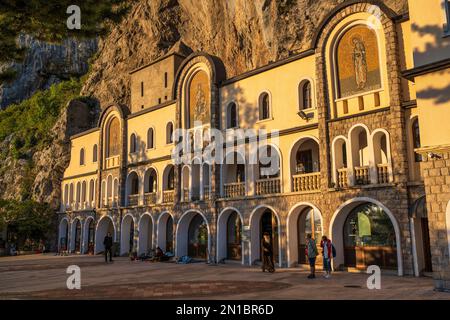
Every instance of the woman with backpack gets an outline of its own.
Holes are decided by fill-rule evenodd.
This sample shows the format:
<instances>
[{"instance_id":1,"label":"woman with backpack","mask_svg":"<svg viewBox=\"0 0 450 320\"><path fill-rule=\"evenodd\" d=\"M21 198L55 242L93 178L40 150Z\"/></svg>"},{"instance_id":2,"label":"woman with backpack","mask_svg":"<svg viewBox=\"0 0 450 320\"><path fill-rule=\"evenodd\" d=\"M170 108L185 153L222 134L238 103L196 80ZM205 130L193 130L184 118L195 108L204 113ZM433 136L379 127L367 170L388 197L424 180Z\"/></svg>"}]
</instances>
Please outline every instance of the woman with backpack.
<instances>
[{"instance_id":1,"label":"woman with backpack","mask_svg":"<svg viewBox=\"0 0 450 320\"><path fill-rule=\"evenodd\" d=\"M323 250L322 255L323 253L323 264L325 273L324 277L328 279L329 278L331 277L331 259L335 257L336 253L333 245L331 241L325 236L323 236L320 245L321 246Z\"/></svg>"}]
</instances>

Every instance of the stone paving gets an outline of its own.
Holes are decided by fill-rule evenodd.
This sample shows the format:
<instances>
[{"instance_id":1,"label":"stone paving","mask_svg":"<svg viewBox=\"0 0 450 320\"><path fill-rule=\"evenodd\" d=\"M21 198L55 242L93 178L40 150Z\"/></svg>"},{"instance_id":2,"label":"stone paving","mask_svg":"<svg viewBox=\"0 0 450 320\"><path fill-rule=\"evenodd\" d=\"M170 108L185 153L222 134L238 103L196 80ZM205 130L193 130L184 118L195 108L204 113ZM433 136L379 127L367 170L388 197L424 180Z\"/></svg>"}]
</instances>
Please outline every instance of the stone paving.
<instances>
[{"instance_id":1,"label":"stone paving","mask_svg":"<svg viewBox=\"0 0 450 320\"><path fill-rule=\"evenodd\" d=\"M203 263L195 263L184 265L169 263L132 262L125 258L116 258L114 262L105 264L102 256L71 256L36 255L32 256L8 257L0 258L0 299L183 299L443 299L450 300L450 293L433 291L433 281L429 278L400 277L393 275L382 275L381 290L368 290L366 284L368 275L360 273L334 272L332 279L324 279L319 271L317 279L306 279L308 271L300 268L278 269L274 274L262 273L258 267L247 267L236 264L210 265ZM78 265L81 269L82 290L67 290L66 285L67 275L66 268L70 265Z\"/></svg>"}]
</instances>

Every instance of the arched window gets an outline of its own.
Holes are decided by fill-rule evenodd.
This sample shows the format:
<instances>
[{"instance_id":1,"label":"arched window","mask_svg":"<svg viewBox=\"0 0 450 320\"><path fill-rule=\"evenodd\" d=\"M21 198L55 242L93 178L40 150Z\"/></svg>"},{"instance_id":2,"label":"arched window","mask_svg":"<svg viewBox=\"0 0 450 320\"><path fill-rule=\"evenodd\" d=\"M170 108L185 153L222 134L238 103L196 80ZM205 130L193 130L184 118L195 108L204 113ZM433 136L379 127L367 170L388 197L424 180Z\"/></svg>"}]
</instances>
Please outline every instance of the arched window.
<instances>
[{"instance_id":1,"label":"arched window","mask_svg":"<svg viewBox=\"0 0 450 320\"><path fill-rule=\"evenodd\" d=\"M147 134L147 148L150 149L154 148L154 132L153 128L149 128Z\"/></svg>"},{"instance_id":2,"label":"arched window","mask_svg":"<svg viewBox=\"0 0 450 320\"><path fill-rule=\"evenodd\" d=\"M420 136L420 132L418 119L417 118L413 120L412 127L412 133L413 147L414 149L419 148L421 147ZM417 162L421 162L422 160L422 156L419 154L415 152L414 154L416 163Z\"/></svg>"},{"instance_id":3,"label":"arched window","mask_svg":"<svg viewBox=\"0 0 450 320\"><path fill-rule=\"evenodd\" d=\"M94 181L95 180L91 179L89 185L89 200L90 204L92 204L94 200L95 191L94 188L95 188L94 185Z\"/></svg>"},{"instance_id":4,"label":"arched window","mask_svg":"<svg viewBox=\"0 0 450 320\"><path fill-rule=\"evenodd\" d=\"M85 151L83 147L80 151L80 165L85 165Z\"/></svg>"},{"instance_id":5,"label":"arched window","mask_svg":"<svg viewBox=\"0 0 450 320\"><path fill-rule=\"evenodd\" d=\"M229 104L227 110L227 129L232 128L234 128L238 127L237 110L237 108L236 103L233 102Z\"/></svg>"},{"instance_id":6,"label":"arched window","mask_svg":"<svg viewBox=\"0 0 450 320\"><path fill-rule=\"evenodd\" d=\"M167 189L168 190L173 190L174 188L174 168L172 165L168 174L168 179L167 184L168 182Z\"/></svg>"},{"instance_id":7,"label":"arched window","mask_svg":"<svg viewBox=\"0 0 450 320\"><path fill-rule=\"evenodd\" d=\"M265 92L261 94L259 100L259 120L262 120L269 119L270 115L270 101L269 94L266 92Z\"/></svg>"},{"instance_id":8,"label":"arched window","mask_svg":"<svg viewBox=\"0 0 450 320\"><path fill-rule=\"evenodd\" d=\"M94 163L97 162L98 156L98 147L96 143L93 147L93 161Z\"/></svg>"},{"instance_id":9,"label":"arched window","mask_svg":"<svg viewBox=\"0 0 450 320\"><path fill-rule=\"evenodd\" d=\"M312 89L311 82L306 80L307 81L302 81L299 86L299 102L300 110L303 110L312 108Z\"/></svg>"},{"instance_id":10,"label":"arched window","mask_svg":"<svg viewBox=\"0 0 450 320\"><path fill-rule=\"evenodd\" d=\"M107 133L107 140L106 157L112 157L120 154L120 123L118 119L119 118L113 118L109 124L109 125Z\"/></svg>"},{"instance_id":11,"label":"arched window","mask_svg":"<svg viewBox=\"0 0 450 320\"><path fill-rule=\"evenodd\" d=\"M173 124L172 122L168 122L166 126L166 143L168 144L173 143Z\"/></svg>"},{"instance_id":12,"label":"arched window","mask_svg":"<svg viewBox=\"0 0 450 320\"><path fill-rule=\"evenodd\" d=\"M130 139L130 153L135 153L137 150L136 136L135 134L131 134Z\"/></svg>"}]
</instances>

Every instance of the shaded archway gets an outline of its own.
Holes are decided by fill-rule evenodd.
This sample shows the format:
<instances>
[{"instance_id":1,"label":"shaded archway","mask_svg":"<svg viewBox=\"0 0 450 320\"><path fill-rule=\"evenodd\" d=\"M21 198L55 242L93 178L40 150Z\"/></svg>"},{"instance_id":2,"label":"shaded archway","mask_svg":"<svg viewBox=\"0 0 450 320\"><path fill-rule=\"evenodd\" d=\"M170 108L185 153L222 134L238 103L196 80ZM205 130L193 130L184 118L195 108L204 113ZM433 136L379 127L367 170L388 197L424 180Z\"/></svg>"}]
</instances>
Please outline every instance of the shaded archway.
<instances>
[{"instance_id":1,"label":"shaded archway","mask_svg":"<svg viewBox=\"0 0 450 320\"><path fill-rule=\"evenodd\" d=\"M134 218L129 214L127 214L122 220L121 228L120 251L120 255L127 255L132 251L134 250L134 245L135 227Z\"/></svg>"},{"instance_id":2,"label":"shaded archway","mask_svg":"<svg viewBox=\"0 0 450 320\"><path fill-rule=\"evenodd\" d=\"M411 236L413 250L414 266L414 272L417 277L425 272L432 272L432 266L431 251L427 211L426 204L426 199L424 195L416 200L410 208L409 213Z\"/></svg>"},{"instance_id":3,"label":"shaded archway","mask_svg":"<svg viewBox=\"0 0 450 320\"><path fill-rule=\"evenodd\" d=\"M306 235L311 234L319 246L323 231L323 223L321 214L318 208L309 203L297 203L290 211L287 218L288 258L288 266L291 267L300 264L306 264L307 262L305 254L306 240ZM317 261L319 265L322 261Z\"/></svg>"},{"instance_id":4,"label":"shaded archway","mask_svg":"<svg viewBox=\"0 0 450 320\"><path fill-rule=\"evenodd\" d=\"M250 253L250 264L255 264L255 262L261 261L261 240L264 232L268 232L271 236L275 263L278 261L280 268L282 259L279 248L280 248L280 229L281 231L280 221L278 216L274 209L269 206L261 205L256 208L252 213L250 217L250 228L251 232L250 236L251 240Z\"/></svg>"},{"instance_id":5,"label":"shaded archway","mask_svg":"<svg viewBox=\"0 0 450 320\"><path fill-rule=\"evenodd\" d=\"M82 251L85 255L87 253L92 254L94 253L95 235L95 224L94 219L93 217L89 217L85 220L83 230L83 242Z\"/></svg>"},{"instance_id":6,"label":"shaded archway","mask_svg":"<svg viewBox=\"0 0 450 320\"><path fill-rule=\"evenodd\" d=\"M104 216L98 221L95 236L95 255L104 251L104 246L103 242L105 237L109 232L115 242L116 238L116 233L114 224L110 216Z\"/></svg>"},{"instance_id":7,"label":"shaded archway","mask_svg":"<svg viewBox=\"0 0 450 320\"><path fill-rule=\"evenodd\" d=\"M177 225L176 238L176 256L180 256L189 255L194 258L203 259L208 259L210 250L210 235L209 226L206 217L199 211L192 211L184 212Z\"/></svg>"},{"instance_id":8,"label":"shaded archway","mask_svg":"<svg viewBox=\"0 0 450 320\"><path fill-rule=\"evenodd\" d=\"M81 224L80 220L77 218L72 222L71 227L71 234L70 247L70 251L73 253L80 253L81 251L81 242L82 238L81 229Z\"/></svg>"},{"instance_id":9,"label":"shaded archway","mask_svg":"<svg viewBox=\"0 0 450 320\"><path fill-rule=\"evenodd\" d=\"M225 208L219 215L217 225L217 261L220 261L224 259L235 260L240 261L244 263L242 232L243 227L242 223L243 219L241 214L236 208Z\"/></svg>"},{"instance_id":10,"label":"shaded archway","mask_svg":"<svg viewBox=\"0 0 450 320\"><path fill-rule=\"evenodd\" d=\"M158 219L157 226L157 245L165 252L174 252L173 242L174 238L174 229L173 218L169 212L163 212Z\"/></svg>"},{"instance_id":11,"label":"shaded archway","mask_svg":"<svg viewBox=\"0 0 450 320\"><path fill-rule=\"evenodd\" d=\"M68 222L67 218L63 218L60 223L59 228L59 234L58 247L60 251L67 251L68 249Z\"/></svg>"},{"instance_id":12,"label":"shaded archway","mask_svg":"<svg viewBox=\"0 0 450 320\"><path fill-rule=\"evenodd\" d=\"M153 219L149 213L146 213L141 216L139 223L138 234L138 255L147 254L149 250L153 249Z\"/></svg>"},{"instance_id":13,"label":"shaded archway","mask_svg":"<svg viewBox=\"0 0 450 320\"><path fill-rule=\"evenodd\" d=\"M335 268L340 267L349 267L364 268L368 264L376 264L385 269L397 269L399 276L403 275L403 268L401 251L400 230L397 222L391 211L380 202L370 198L362 197L352 199L342 204L334 214L330 223L330 234L335 247L337 255L333 262Z\"/></svg>"}]
</instances>

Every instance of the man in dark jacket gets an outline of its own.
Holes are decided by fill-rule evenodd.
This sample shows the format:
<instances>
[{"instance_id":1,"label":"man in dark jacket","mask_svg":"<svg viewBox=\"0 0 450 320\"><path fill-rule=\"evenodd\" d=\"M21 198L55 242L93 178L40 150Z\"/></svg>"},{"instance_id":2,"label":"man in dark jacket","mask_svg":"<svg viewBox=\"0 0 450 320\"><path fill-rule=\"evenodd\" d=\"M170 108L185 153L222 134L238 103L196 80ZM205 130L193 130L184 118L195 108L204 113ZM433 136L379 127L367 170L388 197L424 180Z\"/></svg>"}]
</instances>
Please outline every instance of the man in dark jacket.
<instances>
[{"instance_id":1,"label":"man in dark jacket","mask_svg":"<svg viewBox=\"0 0 450 320\"><path fill-rule=\"evenodd\" d=\"M273 250L269 232L265 232L263 235L263 238L261 242L262 254L263 262L262 267L262 271L265 272L266 268L272 274L275 270L273 260Z\"/></svg>"},{"instance_id":2,"label":"man in dark jacket","mask_svg":"<svg viewBox=\"0 0 450 320\"><path fill-rule=\"evenodd\" d=\"M105 262L108 262L107 256L108 258L108 252L109 254L109 261L112 262L112 248L113 240L110 233L108 232L104 239L104 242L103 242L105 250L104 249L105 255Z\"/></svg>"}]
</instances>

